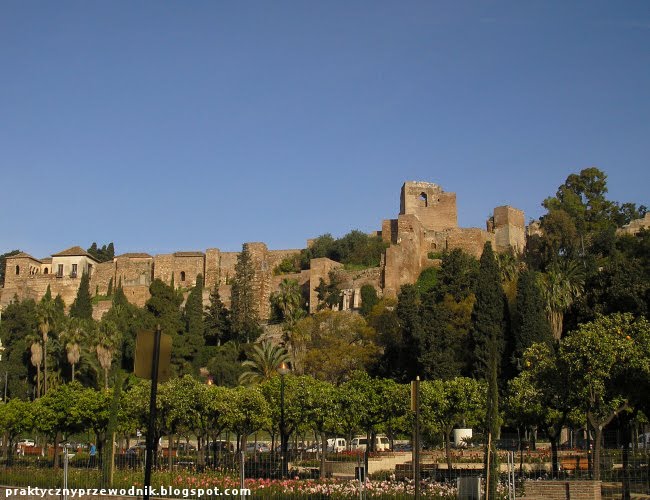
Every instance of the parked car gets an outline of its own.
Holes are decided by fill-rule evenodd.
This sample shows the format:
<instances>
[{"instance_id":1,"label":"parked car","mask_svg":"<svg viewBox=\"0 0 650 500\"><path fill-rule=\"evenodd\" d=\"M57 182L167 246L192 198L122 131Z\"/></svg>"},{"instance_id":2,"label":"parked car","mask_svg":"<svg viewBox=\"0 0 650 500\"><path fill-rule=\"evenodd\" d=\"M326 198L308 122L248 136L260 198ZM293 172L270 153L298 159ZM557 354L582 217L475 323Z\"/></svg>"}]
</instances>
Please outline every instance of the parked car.
<instances>
[{"instance_id":1,"label":"parked car","mask_svg":"<svg viewBox=\"0 0 650 500\"><path fill-rule=\"evenodd\" d=\"M269 446L264 443L258 442L259 443L252 442L254 443L247 443L246 450L247 453L255 452L260 453L269 452L270 450Z\"/></svg>"},{"instance_id":2,"label":"parked car","mask_svg":"<svg viewBox=\"0 0 650 500\"><path fill-rule=\"evenodd\" d=\"M393 451L398 452L410 452L414 449L411 443L401 443L399 444L395 444L394 447Z\"/></svg>"},{"instance_id":3,"label":"parked car","mask_svg":"<svg viewBox=\"0 0 650 500\"><path fill-rule=\"evenodd\" d=\"M184 455L190 454L191 453L195 453L197 448L193 444L184 442L180 442L179 444L178 442L178 453Z\"/></svg>"},{"instance_id":4,"label":"parked car","mask_svg":"<svg viewBox=\"0 0 650 500\"><path fill-rule=\"evenodd\" d=\"M327 452L340 453L346 450L347 446L346 440L343 438L332 438L327 440Z\"/></svg>"},{"instance_id":5,"label":"parked car","mask_svg":"<svg viewBox=\"0 0 650 500\"><path fill-rule=\"evenodd\" d=\"M378 435L375 439L375 451L381 452L386 451L390 451L390 442L386 436ZM352 450L358 450L365 451L367 446L367 438L364 436L359 436L352 439L351 446Z\"/></svg>"}]
</instances>

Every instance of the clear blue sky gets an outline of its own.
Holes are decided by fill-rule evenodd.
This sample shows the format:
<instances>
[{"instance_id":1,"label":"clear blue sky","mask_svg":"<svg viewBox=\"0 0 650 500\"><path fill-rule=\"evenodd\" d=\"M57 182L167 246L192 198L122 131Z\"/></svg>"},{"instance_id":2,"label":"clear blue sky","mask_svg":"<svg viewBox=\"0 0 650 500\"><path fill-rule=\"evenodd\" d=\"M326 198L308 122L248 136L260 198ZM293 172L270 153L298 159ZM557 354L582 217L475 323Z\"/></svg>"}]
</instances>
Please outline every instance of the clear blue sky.
<instances>
[{"instance_id":1,"label":"clear blue sky","mask_svg":"<svg viewBox=\"0 0 650 500\"><path fill-rule=\"evenodd\" d=\"M540 201L553 194L569 173L594 165L608 173L611 199L648 204L650 131L650 1L599 2L315 1L116 1L0 1L0 253L19 247L39 258L73 245L115 242L117 252L220 249L237 251L245 241L264 241L272 248L301 248L307 238L327 232L340 236L352 229L377 230L383 218L395 217L399 208L399 190L404 180L429 180L457 193L460 226L482 226L493 207L507 203L525 210L527 219L541 215Z\"/></svg>"}]
</instances>

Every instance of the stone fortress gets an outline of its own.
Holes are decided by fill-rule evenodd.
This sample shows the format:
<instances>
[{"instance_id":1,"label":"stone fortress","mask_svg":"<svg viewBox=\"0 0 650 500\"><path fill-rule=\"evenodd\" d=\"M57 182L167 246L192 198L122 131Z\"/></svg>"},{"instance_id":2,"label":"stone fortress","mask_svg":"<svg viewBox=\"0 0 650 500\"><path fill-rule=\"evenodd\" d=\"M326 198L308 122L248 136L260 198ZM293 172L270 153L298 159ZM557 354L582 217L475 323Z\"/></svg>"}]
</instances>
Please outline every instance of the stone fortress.
<instances>
[{"instance_id":1,"label":"stone fortress","mask_svg":"<svg viewBox=\"0 0 650 500\"><path fill-rule=\"evenodd\" d=\"M342 264L326 258L311 259L309 269L294 274L274 275L274 269L286 257L300 253L300 249L282 250L269 250L264 243L246 243L255 269L254 290L261 320L267 320L270 315L270 296L284 279L295 279L302 287L310 312L316 311L318 303L316 290L321 278L327 280L331 270L341 279L343 290L340 309L355 309L361 306L360 289L365 283L374 286L380 296L396 296L402 285L414 283L424 269L438 265L440 252L458 248L479 258L485 242L490 242L497 252L521 252L525 246L526 230L523 211L509 206L496 207L484 228L458 228L455 193L446 192L436 184L424 182L406 182L401 188L400 211L396 219L384 220L378 234L388 245L379 267L357 271L345 270ZM129 301L142 307L149 297L149 286L154 279L159 279L187 291L195 285L197 275L203 274L205 283L204 302L207 306L210 292L216 285L225 304L230 302L230 281L234 275L238 252L223 252L216 248L199 251L182 251L152 256L146 253L127 253L117 256L111 261L99 263L81 247L76 246L39 260L24 252L7 258L4 289L0 289L0 309L15 298L40 300L50 285L52 296L60 294L68 307L74 302L82 273L89 273L91 295L106 295L111 281L114 288L120 283ZM103 300L95 306L94 316L98 318L111 307L111 300Z\"/></svg>"}]
</instances>

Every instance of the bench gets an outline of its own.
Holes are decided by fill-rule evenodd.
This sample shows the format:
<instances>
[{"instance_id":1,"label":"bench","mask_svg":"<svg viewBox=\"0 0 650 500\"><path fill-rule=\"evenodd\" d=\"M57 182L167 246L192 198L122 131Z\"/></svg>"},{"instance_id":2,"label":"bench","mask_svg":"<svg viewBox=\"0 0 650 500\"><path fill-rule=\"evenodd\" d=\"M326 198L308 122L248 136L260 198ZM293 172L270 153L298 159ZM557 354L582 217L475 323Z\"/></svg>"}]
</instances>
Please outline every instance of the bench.
<instances>
[{"instance_id":1,"label":"bench","mask_svg":"<svg viewBox=\"0 0 650 500\"><path fill-rule=\"evenodd\" d=\"M589 467L588 457L584 456L571 456L560 459L560 469L568 472L581 471L588 471Z\"/></svg>"}]
</instances>

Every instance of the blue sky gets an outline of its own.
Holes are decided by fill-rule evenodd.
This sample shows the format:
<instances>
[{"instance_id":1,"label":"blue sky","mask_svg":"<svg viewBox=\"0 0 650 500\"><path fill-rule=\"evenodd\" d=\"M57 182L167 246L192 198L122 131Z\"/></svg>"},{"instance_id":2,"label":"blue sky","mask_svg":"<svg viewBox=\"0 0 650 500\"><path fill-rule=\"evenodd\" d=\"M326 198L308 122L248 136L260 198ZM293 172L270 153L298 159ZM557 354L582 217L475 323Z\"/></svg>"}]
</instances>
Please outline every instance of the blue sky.
<instances>
[{"instance_id":1,"label":"blue sky","mask_svg":"<svg viewBox=\"0 0 650 500\"><path fill-rule=\"evenodd\" d=\"M176 1L32 2L2 0L0 12L0 253L19 247L39 258L71 246L114 241L117 252L220 249L237 251L245 241L264 241L272 248L302 248L306 239L326 232L341 235L355 228L372 231L399 211L399 190L404 180L427 180L457 193L460 226L482 228L493 207L507 203L525 210L527 219L541 215L540 201L553 193L569 174L595 164L608 174L611 199L649 204L650 167L650 1L602 2L281 1L273 2Z\"/></svg>"}]
</instances>

